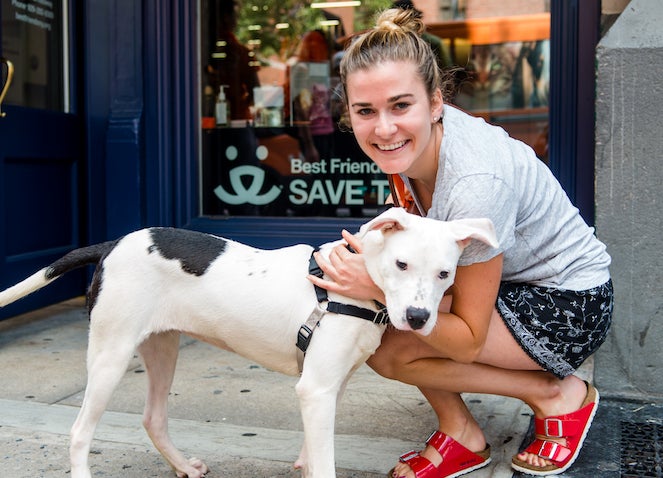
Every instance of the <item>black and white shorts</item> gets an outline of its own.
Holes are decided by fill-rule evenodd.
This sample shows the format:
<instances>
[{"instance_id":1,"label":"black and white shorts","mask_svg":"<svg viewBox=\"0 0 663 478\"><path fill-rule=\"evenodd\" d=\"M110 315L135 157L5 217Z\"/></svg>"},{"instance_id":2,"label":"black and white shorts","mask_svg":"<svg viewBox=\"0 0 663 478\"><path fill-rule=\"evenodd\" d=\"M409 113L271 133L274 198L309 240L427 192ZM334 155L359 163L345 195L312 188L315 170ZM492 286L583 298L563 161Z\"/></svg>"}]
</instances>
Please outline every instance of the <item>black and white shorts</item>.
<instances>
[{"instance_id":1,"label":"black and white shorts","mask_svg":"<svg viewBox=\"0 0 663 478\"><path fill-rule=\"evenodd\" d=\"M609 281L602 285L585 291L574 291L534 286L527 284L501 283L496 306L507 327L525 352L545 370L561 378L572 374L604 341L611 323L613 307L613 283Z\"/></svg>"}]
</instances>

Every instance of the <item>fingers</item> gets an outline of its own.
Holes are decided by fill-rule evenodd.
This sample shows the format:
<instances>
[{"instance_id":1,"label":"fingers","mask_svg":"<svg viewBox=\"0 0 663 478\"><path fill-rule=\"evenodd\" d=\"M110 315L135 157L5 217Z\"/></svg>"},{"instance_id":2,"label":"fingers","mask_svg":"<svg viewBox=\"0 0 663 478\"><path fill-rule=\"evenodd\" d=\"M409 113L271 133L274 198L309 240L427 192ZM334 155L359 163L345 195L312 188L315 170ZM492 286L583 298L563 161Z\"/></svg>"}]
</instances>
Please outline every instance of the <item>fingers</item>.
<instances>
[{"instance_id":1,"label":"fingers","mask_svg":"<svg viewBox=\"0 0 663 478\"><path fill-rule=\"evenodd\" d=\"M312 275L308 275L307 277L309 281L318 286L329 291L334 292L341 292L341 289L337 283L332 281L326 280L316 276Z\"/></svg>"},{"instance_id":2,"label":"fingers","mask_svg":"<svg viewBox=\"0 0 663 478\"><path fill-rule=\"evenodd\" d=\"M320 268L326 275L330 279L324 279L321 277L309 274L307 277L312 283L329 291L335 292L339 292L343 289L337 282L340 278L340 277L335 267L318 252L314 252L314 257ZM332 255L330 254L330 259Z\"/></svg>"},{"instance_id":3,"label":"fingers","mask_svg":"<svg viewBox=\"0 0 663 478\"><path fill-rule=\"evenodd\" d=\"M352 234L348 231L344 229L342 232L342 236L348 244L353 249L358 253L361 254L363 251L361 240Z\"/></svg>"}]
</instances>

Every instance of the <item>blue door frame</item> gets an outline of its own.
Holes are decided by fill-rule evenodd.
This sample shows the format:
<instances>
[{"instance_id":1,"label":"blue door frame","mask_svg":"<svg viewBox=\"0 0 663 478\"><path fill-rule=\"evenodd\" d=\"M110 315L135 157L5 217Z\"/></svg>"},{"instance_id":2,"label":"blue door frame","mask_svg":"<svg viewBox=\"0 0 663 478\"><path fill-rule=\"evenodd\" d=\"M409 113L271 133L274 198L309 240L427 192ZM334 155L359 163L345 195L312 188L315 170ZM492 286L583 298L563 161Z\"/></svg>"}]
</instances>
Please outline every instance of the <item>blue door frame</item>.
<instances>
[{"instance_id":1,"label":"blue door frame","mask_svg":"<svg viewBox=\"0 0 663 478\"><path fill-rule=\"evenodd\" d=\"M550 100L549 104L550 118L549 153L551 169L590 226L594 224L594 182L595 138L594 133L595 117L595 49L600 37L601 0L552 0L551 5L551 57Z\"/></svg>"}]
</instances>

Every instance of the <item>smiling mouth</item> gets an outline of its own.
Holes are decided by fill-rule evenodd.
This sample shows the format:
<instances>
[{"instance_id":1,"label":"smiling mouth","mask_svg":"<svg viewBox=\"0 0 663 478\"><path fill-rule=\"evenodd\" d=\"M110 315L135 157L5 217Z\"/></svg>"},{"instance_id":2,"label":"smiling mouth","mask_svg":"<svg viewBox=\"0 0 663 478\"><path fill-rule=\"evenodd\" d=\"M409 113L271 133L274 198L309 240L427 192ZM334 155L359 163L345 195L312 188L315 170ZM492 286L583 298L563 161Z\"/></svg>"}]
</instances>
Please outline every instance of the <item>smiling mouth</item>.
<instances>
[{"instance_id":1,"label":"smiling mouth","mask_svg":"<svg viewBox=\"0 0 663 478\"><path fill-rule=\"evenodd\" d=\"M376 144L376 146L379 150L384 151L392 151L400 148L405 145L407 141L405 140L399 142L390 144Z\"/></svg>"}]
</instances>

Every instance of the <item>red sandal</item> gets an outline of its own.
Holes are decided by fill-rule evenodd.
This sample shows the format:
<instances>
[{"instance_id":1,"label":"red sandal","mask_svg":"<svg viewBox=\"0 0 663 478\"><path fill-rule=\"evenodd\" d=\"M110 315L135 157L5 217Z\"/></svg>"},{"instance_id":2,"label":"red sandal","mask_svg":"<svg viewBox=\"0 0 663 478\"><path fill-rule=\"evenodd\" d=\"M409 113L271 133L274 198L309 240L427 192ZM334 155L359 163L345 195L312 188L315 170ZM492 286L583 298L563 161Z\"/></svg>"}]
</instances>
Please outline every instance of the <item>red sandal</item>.
<instances>
[{"instance_id":1,"label":"red sandal","mask_svg":"<svg viewBox=\"0 0 663 478\"><path fill-rule=\"evenodd\" d=\"M437 467L417 451L411 451L402 455L400 461L408 465L412 470L417 478L454 478L486 466L490 463L490 445L486 446L485 450L475 453L466 448L450 437L436 430L425 443L436 449L442 458L442 462ZM389 473L388 478L395 478L393 468Z\"/></svg>"},{"instance_id":2,"label":"red sandal","mask_svg":"<svg viewBox=\"0 0 663 478\"><path fill-rule=\"evenodd\" d=\"M512 468L525 474L542 476L559 474L565 471L573 464L579 453L598 407L599 397L598 391L591 384L587 383L587 395L579 410L569 414L549 417L543 419L535 418L535 429L536 439L523 452L535 454L542 458L553 462L552 464L542 467L531 465L525 461L519 459L517 455L512 458ZM566 446L556 442L545 439L548 438L566 438Z\"/></svg>"}]
</instances>

